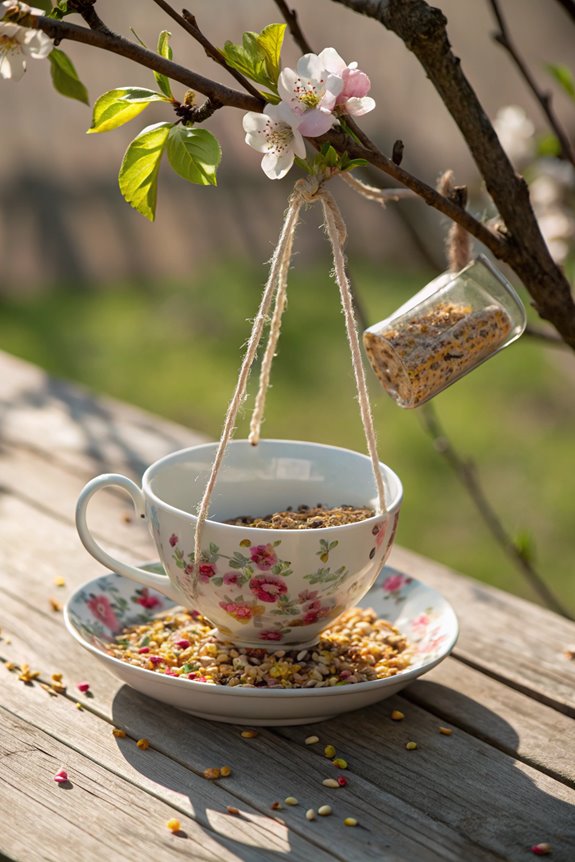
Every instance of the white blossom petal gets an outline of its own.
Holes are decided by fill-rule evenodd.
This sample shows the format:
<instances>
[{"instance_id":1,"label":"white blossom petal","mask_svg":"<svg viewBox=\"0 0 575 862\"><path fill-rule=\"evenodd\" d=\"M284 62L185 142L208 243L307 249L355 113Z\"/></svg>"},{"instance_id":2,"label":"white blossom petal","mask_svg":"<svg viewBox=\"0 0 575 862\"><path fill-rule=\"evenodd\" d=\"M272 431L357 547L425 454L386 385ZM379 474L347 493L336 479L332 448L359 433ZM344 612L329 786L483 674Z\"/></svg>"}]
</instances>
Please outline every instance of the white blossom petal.
<instances>
[{"instance_id":1,"label":"white blossom petal","mask_svg":"<svg viewBox=\"0 0 575 862\"><path fill-rule=\"evenodd\" d=\"M318 110L307 111L301 120L299 127L300 134L310 137L316 137L321 135L328 131L333 126L335 119L331 111Z\"/></svg>"},{"instance_id":2,"label":"white blossom petal","mask_svg":"<svg viewBox=\"0 0 575 862\"><path fill-rule=\"evenodd\" d=\"M353 116L361 116L373 110L376 104L374 98L367 96L359 98L357 97L349 97L345 103L345 108L347 113Z\"/></svg>"},{"instance_id":3,"label":"white blossom petal","mask_svg":"<svg viewBox=\"0 0 575 862\"><path fill-rule=\"evenodd\" d=\"M25 50L33 59L45 59L50 53L54 47L53 40L40 30L27 29L24 40Z\"/></svg>"},{"instance_id":4,"label":"white blossom petal","mask_svg":"<svg viewBox=\"0 0 575 862\"><path fill-rule=\"evenodd\" d=\"M321 64L324 69L333 74L341 76L343 70L347 67L345 62L334 48L330 47L322 50L318 56Z\"/></svg>"},{"instance_id":5,"label":"white blossom petal","mask_svg":"<svg viewBox=\"0 0 575 862\"><path fill-rule=\"evenodd\" d=\"M294 161L294 156L293 152L286 152L280 155L269 153L263 157L261 165L264 172L270 179L281 179L288 173L292 166Z\"/></svg>"}]
</instances>

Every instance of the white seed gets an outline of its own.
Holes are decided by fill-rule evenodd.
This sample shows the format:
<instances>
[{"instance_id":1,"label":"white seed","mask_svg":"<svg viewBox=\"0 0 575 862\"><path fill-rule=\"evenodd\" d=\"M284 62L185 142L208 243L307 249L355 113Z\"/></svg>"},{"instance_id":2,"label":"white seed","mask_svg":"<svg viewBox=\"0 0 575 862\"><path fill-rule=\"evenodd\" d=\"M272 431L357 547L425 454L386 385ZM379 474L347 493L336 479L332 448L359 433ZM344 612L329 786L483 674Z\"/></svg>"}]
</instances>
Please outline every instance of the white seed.
<instances>
[{"instance_id":1,"label":"white seed","mask_svg":"<svg viewBox=\"0 0 575 862\"><path fill-rule=\"evenodd\" d=\"M339 784L337 780L332 778L327 778L322 781L322 784L327 787L332 788L339 788Z\"/></svg>"},{"instance_id":2,"label":"white seed","mask_svg":"<svg viewBox=\"0 0 575 862\"><path fill-rule=\"evenodd\" d=\"M294 797L293 796L289 796L284 799L285 804L289 805L294 806L299 804L298 800Z\"/></svg>"},{"instance_id":3,"label":"white seed","mask_svg":"<svg viewBox=\"0 0 575 862\"><path fill-rule=\"evenodd\" d=\"M328 816L332 814L332 810L331 806L327 805L323 805L318 808L318 814L322 816Z\"/></svg>"},{"instance_id":4,"label":"white seed","mask_svg":"<svg viewBox=\"0 0 575 862\"><path fill-rule=\"evenodd\" d=\"M308 809L305 816L308 821L312 821L316 819L316 813L314 809Z\"/></svg>"},{"instance_id":5,"label":"white seed","mask_svg":"<svg viewBox=\"0 0 575 862\"><path fill-rule=\"evenodd\" d=\"M305 745L310 745L315 744L319 742L319 737L314 735L310 736L308 736L305 740Z\"/></svg>"}]
</instances>

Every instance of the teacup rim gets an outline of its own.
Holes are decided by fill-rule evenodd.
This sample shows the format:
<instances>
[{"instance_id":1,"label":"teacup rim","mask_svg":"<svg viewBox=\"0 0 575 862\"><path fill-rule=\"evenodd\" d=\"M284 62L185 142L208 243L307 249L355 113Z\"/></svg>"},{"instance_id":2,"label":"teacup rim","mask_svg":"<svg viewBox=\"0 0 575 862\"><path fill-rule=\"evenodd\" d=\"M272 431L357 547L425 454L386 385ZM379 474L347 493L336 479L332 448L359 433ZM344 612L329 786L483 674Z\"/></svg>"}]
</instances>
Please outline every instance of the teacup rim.
<instances>
[{"instance_id":1,"label":"teacup rim","mask_svg":"<svg viewBox=\"0 0 575 862\"><path fill-rule=\"evenodd\" d=\"M218 441L212 441L173 451L149 465L142 476L142 489L146 498L167 512L190 518L192 522L197 521L197 514L177 507L160 498L151 488L151 481L155 472L171 461L184 460L184 456L189 453L211 448L217 451ZM385 475L391 476L396 486L397 490L391 501L387 502L386 510L357 522L326 527L306 528L296 531L285 528L273 528L273 534L297 534L312 532L321 536L327 532L355 529L362 525L376 524L399 511L403 498L403 484L397 473L388 465L380 459L379 464ZM292 446L313 447L347 453L369 462L369 456L353 449L311 441L293 440L282 438L266 438L259 442L257 446L266 446L270 444L288 444ZM207 518L206 524L237 530L241 530L269 536L271 529L241 525L229 524ZM254 447L246 437L229 441L228 447L242 446L248 450Z\"/></svg>"}]
</instances>

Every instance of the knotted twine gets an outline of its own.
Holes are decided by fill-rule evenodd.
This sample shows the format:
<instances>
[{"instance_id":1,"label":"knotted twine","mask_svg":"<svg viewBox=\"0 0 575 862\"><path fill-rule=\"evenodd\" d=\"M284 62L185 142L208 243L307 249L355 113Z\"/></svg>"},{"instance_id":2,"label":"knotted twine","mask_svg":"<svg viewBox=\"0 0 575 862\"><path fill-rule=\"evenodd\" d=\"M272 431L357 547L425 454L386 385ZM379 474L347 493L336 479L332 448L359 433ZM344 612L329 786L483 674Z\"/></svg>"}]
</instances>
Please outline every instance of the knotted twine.
<instances>
[{"instance_id":1,"label":"knotted twine","mask_svg":"<svg viewBox=\"0 0 575 862\"><path fill-rule=\"evenodd\" d=\"M335 278L338 284L350 350L361 417L377 490L377 514L387 511L384 484L379 465L376 438L355 319L351 289L345 268L344 246L347 234L345 224L334 198L323 186L324 179L311 177L297 181L291 194L278 241L270 262L270 269L239 373L236 387L226 413L222 432L210 474L198 511L194 545L194 561L199 564L201 560L201 542L204 524L208 516L210 501L227 445L233 433L238 412L246 396L247 383L274 297L275 302L269 330L268 339L261 366L258 390L250 423L249 442L254 446L258 444L272 365L281 328L282 315L286 304L287 278L292 255L293 244L302 206L321 201L325 222L325 228L331 245Z\"/></svg>"}]
</instances>

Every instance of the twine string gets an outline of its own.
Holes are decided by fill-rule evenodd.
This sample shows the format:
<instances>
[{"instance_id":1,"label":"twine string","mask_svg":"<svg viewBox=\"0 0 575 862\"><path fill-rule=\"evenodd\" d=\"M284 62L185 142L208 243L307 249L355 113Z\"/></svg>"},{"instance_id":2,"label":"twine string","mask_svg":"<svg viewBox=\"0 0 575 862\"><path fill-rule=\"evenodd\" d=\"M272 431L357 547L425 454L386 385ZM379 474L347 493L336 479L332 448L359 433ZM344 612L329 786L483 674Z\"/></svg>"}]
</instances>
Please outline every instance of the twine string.
<instances>
[{"instance_id":1,"label":"twine string","mask_svg":"<svg viewBox=\"0 0 575 862\"><path fill-rule=\"evenodd\" d=\"M260 373L258 391L250 423L249 441L255 446L259 442L272 363L276 351L287 294L287 277L291 260L294 238L302 206L320 201L323 208L326 230L332 249L335 277L338 284L350 349L361 417L377 490L377 513L386 512L385 489L378 456L376 439L353 307L352 293L345 269L344 245L346 240L346 227L338 207L331 194L322 187L322 181L316 177L296 181L278 240L271 261L269 275L252 329L233 395L228 407L221 436L206 488L199 506L194 544L194 561L198 566L201 561L201 544L203 529L208 516L210 501L227 445L233 433L238 412L245 397L249 374L257 353L271 305L275 296L275 303ZM195 578L192 593L197 583Z\"/></svg>"},{"instance_id":2,"label":"twine string","mask_svg":"<svg viewBox=\"0 0 575 862\"><path fill-rule=\"evenodd\" d=\"M269 275L262 296L257 314L253 322L252 329L240 370L234 393L228 407L219 443L208 481L198 511L194 545L194 562L197 568L201 560L201 541L204 525L208 516L209 504L226 448L234 429L239 409L244 399L250 371L254 361L273 298L278 278L278 273L286 254L287 249L291 250L294 235L303 201L298 195L292 195L286 213L278 241L271 260ZM193 594L197 583L195 579L192 590Z\"/></svg>"}]
</instances>

